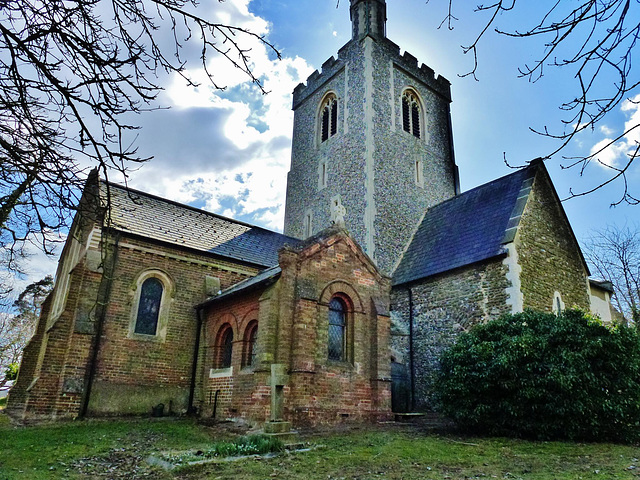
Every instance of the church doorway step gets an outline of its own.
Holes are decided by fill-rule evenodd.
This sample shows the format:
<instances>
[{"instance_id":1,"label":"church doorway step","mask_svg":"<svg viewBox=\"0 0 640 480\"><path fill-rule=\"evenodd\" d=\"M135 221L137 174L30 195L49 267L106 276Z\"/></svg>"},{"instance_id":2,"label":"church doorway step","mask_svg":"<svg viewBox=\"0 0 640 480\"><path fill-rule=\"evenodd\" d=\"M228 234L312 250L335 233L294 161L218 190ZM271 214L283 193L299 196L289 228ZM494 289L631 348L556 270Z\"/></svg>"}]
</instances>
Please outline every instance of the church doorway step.
<instances>
[{"instance_id":1,"label":"church doorway step","mask_svg":"<svg viewBox=\"0 0 640 480\"><path fill-rule=\"evenodd\" d=\"M398 362L392 361L391 364L391 376L392 382L391 386L392 408L392 412L397 413L406 413L411 411L411 400L410 396L411 392L410 385L410 379L407 366Z\"/></svg>"}]
</instances>

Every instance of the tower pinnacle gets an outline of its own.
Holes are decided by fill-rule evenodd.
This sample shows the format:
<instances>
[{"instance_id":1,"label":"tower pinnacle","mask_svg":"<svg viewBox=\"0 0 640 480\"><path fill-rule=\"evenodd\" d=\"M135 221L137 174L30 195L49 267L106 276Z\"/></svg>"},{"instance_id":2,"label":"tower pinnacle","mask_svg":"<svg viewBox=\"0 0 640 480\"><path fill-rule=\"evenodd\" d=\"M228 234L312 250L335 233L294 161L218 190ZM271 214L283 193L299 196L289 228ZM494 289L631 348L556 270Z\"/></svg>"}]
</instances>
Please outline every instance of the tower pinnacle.
<instances>
[{"instance_id":1,"label":"tower pinnacle","mask_svg":"<svg viewBox=\"0 0 640 480\"><path fill-rule=\"evenodd\" d=\"M386 37L386 0L351 0L350 15L352 23L352 37L354 40L362 37L366 35L370 35L374 37L382 38Z\"/></svg>"}]
</instances>

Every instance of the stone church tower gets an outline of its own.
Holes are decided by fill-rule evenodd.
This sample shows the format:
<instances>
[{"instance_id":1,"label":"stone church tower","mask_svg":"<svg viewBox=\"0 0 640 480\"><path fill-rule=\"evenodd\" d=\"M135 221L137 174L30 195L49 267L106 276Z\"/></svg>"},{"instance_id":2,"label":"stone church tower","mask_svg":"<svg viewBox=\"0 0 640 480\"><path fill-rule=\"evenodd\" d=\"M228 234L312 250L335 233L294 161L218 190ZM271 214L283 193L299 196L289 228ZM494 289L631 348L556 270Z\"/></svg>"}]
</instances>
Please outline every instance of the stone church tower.
<instances>
[{"instance_id":1,"label":"stone church tower","mask_svg":"<svg viewBox=\"0 0 640 480\"><path fill-rule=\"evenodd\" d=\"M308 78L307 83L298 85L293 94L294 123L291 167L288 181L284 231L286 235L307 238L334 223L342 222L384 273L392 273L426 209L458 194L458 178L453 151L450 115L450 83L406 52L402 55L398 46L386 38L386 0L351 0L352 39L339 50L337 60L333 56Z\"/></svg>"}]
</instances>

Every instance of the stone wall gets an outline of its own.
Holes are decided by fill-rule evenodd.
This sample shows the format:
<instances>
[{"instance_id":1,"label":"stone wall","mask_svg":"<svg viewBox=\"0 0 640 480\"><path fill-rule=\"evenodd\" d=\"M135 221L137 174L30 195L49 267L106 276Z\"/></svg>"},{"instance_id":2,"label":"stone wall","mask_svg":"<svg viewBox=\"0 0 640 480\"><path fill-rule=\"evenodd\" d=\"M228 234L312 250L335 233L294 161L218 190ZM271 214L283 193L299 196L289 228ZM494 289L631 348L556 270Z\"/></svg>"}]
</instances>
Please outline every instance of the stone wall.
<instances>
[{"instance_id":1,"label":"stone wall","mask_svg":"<svg viewBox=\"0 0 640 480\"><path fill-rule=\"evenodd\" d=\"M488 321L510 311L507 301L506 288L511 285L506 278L507 269L502 263L502 256L482 264L473 265L407 286L397 286L392 289L391 300L392 320L396 334L392 339L392 349L402 353L403 362L409 370L411 365L409 340L405 333L413 331L413 358L415 401L416 410L421 411L430 409L431 382L434 374L439 368L438 358L443 351L455 341L457 335L475 324ZM409 325L413 316L413 326Z\"/></svg>"},{"instance_id":2,"label":"stone wall","mask_svg":"<svg viewBox=\"0 0 640 480\"><path fill-rule=\"evenodd\" d=\"M515 244L521 269L520 277L523 300L523 307L549 312L553 311L555 291L560 294L562 302L566 308L577 307L589 312L588 274L577 243L548 176L541 168L535 178L532 192L525 207L515 240Z\"/></svg>"},{"instance_id":3,"label":"stone wall","mask_svg":"<svg viewBox=\"0 0 640 480\"><path fill-rule=\"evenodd\" d=\"M322 73L314 72L305 85L299 85L294 92L294 124L291 167L288 178L285 220L285 234L301 238L304 234L305 217L310 213L312 217L312 233L318 232L331 224L331 202L338 199L346 210L345 223L351 234L386 275L391 273L426 208L453 196L456 190L457 174L453 158L449 104L451 100L449 82L424 65L419 66L417 60L409 54L400 55L399 47L385 38L366 37L347 43L340 51L337 59L332 58L323 64ZM406 88L412 88L420 98L423 117L422 138L417 138L402 129L401 95ZM318 137L320 103L327 92L334 92L338 99L338 127L336 135L321 143ZM326 187L318 180L324 168L327 173ZM421 171L417 181L416 164Z\"/></svg>"}]
</instances>

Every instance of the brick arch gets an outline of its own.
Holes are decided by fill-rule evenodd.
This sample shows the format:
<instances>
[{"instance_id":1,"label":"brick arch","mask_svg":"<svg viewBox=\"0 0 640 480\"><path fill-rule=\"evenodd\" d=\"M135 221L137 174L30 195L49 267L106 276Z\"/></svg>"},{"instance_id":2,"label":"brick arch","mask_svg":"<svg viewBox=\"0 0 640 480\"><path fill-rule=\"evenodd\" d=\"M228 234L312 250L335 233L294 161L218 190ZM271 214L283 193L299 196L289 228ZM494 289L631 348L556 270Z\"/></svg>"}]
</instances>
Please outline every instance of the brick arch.
<instances>
[{"instance_id":1,"label":"brick arch","mask_svg":"<svg viewBox=\"0 0 640 480\"><path fill-rule=\"evenodd\" d=\"M232 324L228 322L222 322L217 329L215 334L214 353L214 365L218 368L227 368L232 365L233 345L237 343L237 334ZM228 348L226 342L226 341L231 334L231 336Z\"/></svg>"},{"instance_id":2,"label":"brick arch","mask_svg":"<svg viewBox=\"0 0 640 480\"><path fill-rule=\"evenodd\" d=\"M215 318L215 319L211 324L213 328L213 334L215 338L222 325L227 324L231 325L235 337L239 334L240 328L240 323L238 319L234 313L226 312Z\"/></svg>"},{"instance_id":3,"label":"brick arch","mask_svg":"<svg viewBox=\"0 0 640 480\"><path fill-rule=\"evenodd\" d=\"M249 323L254 320L258 321L258 316L259 310L256 306L256 308L252 308L251 310L244 314L242 318L238 323L238 330L245 330L248 324Z\"/></svg>"},{"instance_id":4,"label":"brick arch","mask_svg":"<svg viewBox=\"0 0 640 480\"><path fill-rule=\"evenodd\" d=\"M364 312L364 304L358 292L348 283L342 280L335 280L326 285L321 294L318 302L325 305L328 305L332 297L337 296L344 296L348 297L354 312L360 313Z\"/></svg>"}]
</instances>

